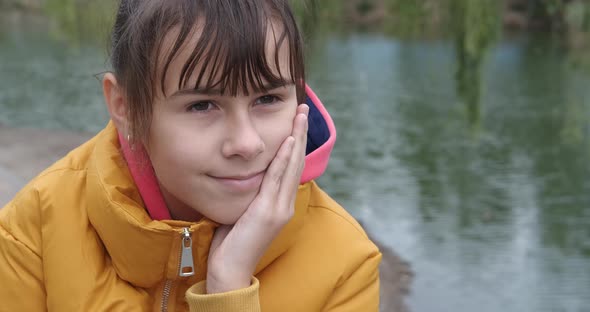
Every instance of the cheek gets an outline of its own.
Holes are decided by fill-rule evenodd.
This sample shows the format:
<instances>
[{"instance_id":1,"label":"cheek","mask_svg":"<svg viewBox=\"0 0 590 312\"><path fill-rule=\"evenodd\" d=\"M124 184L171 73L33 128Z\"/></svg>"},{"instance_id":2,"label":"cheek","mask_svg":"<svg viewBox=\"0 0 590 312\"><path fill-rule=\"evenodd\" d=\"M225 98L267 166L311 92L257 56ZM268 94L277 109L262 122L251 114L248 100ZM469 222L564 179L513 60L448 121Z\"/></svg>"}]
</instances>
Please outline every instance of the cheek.
<instances>
[{"instance_id":1,"label":"cheek","mask_svg":"<svg viewBox=\"0 0 590 312\"><path fill-rule=\"evenodd\" d=\"M178 134L174 128L173 123L168 123L164 120L158 119L152 122L150 131L149 154L156 166L161 163L174 162L174 158L173 155L178 155L177 147Z\"/></svg>"},{"instance_id":2,"label":"cheek","mask_svg":"<svg viewBox=\"0 0 590 312\"><path fill-rule=\"evenodd\" d=\"M193 129L195 125L187 125L179 119L167 118L161 118L152 123L150 134L150 149L149 154L156 171L178 171L190 168L196 171L198 164L203 164L208 153L210 153L210 136L202 135L202 131L198 129ZM192 142L199 142L198 146Z\"/></svg>"}]
</instances>

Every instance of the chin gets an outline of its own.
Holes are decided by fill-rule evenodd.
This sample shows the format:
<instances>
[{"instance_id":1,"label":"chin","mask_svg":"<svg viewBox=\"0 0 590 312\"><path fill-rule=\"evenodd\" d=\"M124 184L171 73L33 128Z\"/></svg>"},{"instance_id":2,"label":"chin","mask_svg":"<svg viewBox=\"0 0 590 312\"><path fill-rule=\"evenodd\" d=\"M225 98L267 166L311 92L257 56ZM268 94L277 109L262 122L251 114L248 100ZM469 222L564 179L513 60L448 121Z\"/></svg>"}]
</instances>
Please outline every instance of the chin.
<instances>
[{"instance_id":1,"label":"chin","mask_svg":"<svg viewBox=\"0 0 590 312\"><path fill-rule=\"evenodd\" d=\"M225 225L234 225L238 221L241 216L242 215L233 216L229 216L226 215L222 216L218 216L210 218L213 221L220 224Z\"/></svg>"},{"instance_id":2,"label":"chin","mask_svg":"<svg viewBox=\"0 0 590 312\"><path fill-rule=\"evenodd\" d=\"M231 204L229 203L225 204L222 206L217 206L209 218L213 221L220 224L227 225L232 225L236 223L243 214L248 208L252 200L246 201L242 200ZM245 201L248 204L243 205Z\"/></svg>"}]
</instances>

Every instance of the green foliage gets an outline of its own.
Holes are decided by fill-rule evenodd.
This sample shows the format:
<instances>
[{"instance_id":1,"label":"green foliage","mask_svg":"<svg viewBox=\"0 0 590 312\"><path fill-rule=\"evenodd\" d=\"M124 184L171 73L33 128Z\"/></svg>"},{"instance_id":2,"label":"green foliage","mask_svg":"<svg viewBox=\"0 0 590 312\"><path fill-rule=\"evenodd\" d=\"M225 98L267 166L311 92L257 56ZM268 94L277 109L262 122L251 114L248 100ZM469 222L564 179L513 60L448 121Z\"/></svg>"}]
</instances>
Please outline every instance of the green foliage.
<instances>
[{"instance_id":1,"label":"green foliage","mask_svg":"<svg viewBox=\"0 0 590 312\"><path fill-rule=\"evenodd\" d=\"M557 14L562 11L565 4L563 0L546 0L544 1L540 1L541 6L548 15L553 16Z\"/></svg>"},{"instance_id":2,"label":"green foliage","mask_svg":"<svg viewBox=\"0 0 590 312\"><path fill-rule=\"evenodd\" d=\"M578 1L574 1L565 8L564 14L564 18L569 30L574 31L590 31L590 3L586 2Z\"/></svg>"},{"instance_id":3,"label":"green foliage","mask_svg":"<svg viewBox=\"0 0 590 312\"><path fill-rule=\"evenodd\" d=\"M294 0L290 1L293 12L303 33L305 39L312 37L317 32L318 20L318 2L315 0Z\"/></svg>"},{"instance_id":4,"label":"green foliage","mask_svg":"<svg viewBox=\"0 0 590 312\"><path fill-rule=\"evenodd\" d=\"M340 23L344 21L343 17L345 16L345 1L337 0L312 0L308 2L312 4L317 11L317 16L319 19L328 23Z\"/></svg>"},{"instance_id":5,"label":"green foliage","mask_svg":"<svg viewBox=\"0 0 590 312\"><path fill-rule=\"evenodd\" d=\"M112 24L117 4L115 0L103 0L99 1L81 0L47 0L44 7L45 13L56 21L58 27L52 33L57 37L65 39L70 43L76 45L83 41L101 41L106 40Z\"/></svg>"},{"instance_id":6,"label":"green foliage","mask_svg":"<svg viewBox=\"0 0 590 312\"><path fill-rule=\"evenodd\" d=\"M374 9L375 7L374 3L368 0L363 0L361 1L360 1L356 4L355 9L357 11L362 15L366 15Z\"/></svg>"},{"instance_id":7,"label":"green foliage","mask_svg":"<svg viewBox=\"0 0 590 312\"><path fill-rule=\"evenodd\" d=\"M483 54L490 44L494 42L499 33L499 8L496 0L452 0L450 7L451 20L453 32L458 39L459 49L472 56L478 56Z\"/></svg>"},{"instance_id":8,"label":"green foliage","mask_svg":"<svg viewBox=\"0 0 590 312\"><path fill-rule=\"evenodd\" d=\"M412 36L423 32L429 16L424 4L427 1L405 0L390 0L388 6L394 16L387 26L388 32L405 36Z\"/></svg>"}]
</instances>

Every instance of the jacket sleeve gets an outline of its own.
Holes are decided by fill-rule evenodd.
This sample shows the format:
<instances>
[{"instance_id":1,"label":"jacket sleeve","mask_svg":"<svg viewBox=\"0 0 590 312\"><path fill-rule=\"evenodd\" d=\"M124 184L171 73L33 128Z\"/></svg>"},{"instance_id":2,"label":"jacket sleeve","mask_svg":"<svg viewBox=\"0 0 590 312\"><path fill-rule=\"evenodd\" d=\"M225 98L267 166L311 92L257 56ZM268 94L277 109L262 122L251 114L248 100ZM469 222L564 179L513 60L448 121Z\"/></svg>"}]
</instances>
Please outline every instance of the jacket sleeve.
<instances>
[{"instance_id":1,"label":"jacket sleeve","mask_svg":"<svg viewBox=\"0 0 590 312\"><path fill-rule=\"evenodd\" d=\"M40 238L40 229L34 227L39 224L33 220L16 215L16 206L10 204L0 210L0 312L9 311L46 311L46 296L44 288L42 263L40 252L34 245L34 241ZM23 227L23 223L31 222ZM28 232L29 228L34 233ZM27 212L23 213L26 217Z\"/></svg>"},{"instance_id":2,"label":"jacket sleeve","mask_svg":"<svg viewBox=\"0 0 590 312\"><path fill-rule=\"evenodd\" d=\"M232 312L236 311L245 312L260 312L259 293L259 281L253 276L251 284L249 287L224 293L214 294L206 294L206 281L202 281L189 288L186 293L186 298L191 312L201 311L206 312Z\"/></svg>"},{"instance_id":3,"label":"jacket sleeve","mask_svg":"<svg viewBox=\"0 0 590 312\"><path fill-rule=\"evenodd\" d=\"M379 269L379 265L381 261L382 255L378 250L369 256L358 268L335 289L322 310L328 312L355 312L360 311L375 312L379 311L379 296L380 292Z\"/></svg>"}]
</instances>

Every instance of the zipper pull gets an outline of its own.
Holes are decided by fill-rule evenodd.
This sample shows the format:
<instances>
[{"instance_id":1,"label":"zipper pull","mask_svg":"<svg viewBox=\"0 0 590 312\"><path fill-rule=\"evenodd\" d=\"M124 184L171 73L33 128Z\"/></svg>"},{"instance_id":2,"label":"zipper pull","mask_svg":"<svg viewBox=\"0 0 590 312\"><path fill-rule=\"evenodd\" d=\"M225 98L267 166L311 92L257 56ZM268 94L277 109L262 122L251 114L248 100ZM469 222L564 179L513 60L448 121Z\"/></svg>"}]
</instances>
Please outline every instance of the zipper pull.
<instances>
[{"instance_id":1,"label":"zipper pull","mask_svg":"<svg viewBox=\"0 0 590 312\"><path fill-rule=\"evenodd\" d=\"M183 228L182 233L181 258L179 272L179 277L187 277L195 275L194 266L192 252L192 239L188 228Z\"/></svg>"}]
</instances>

